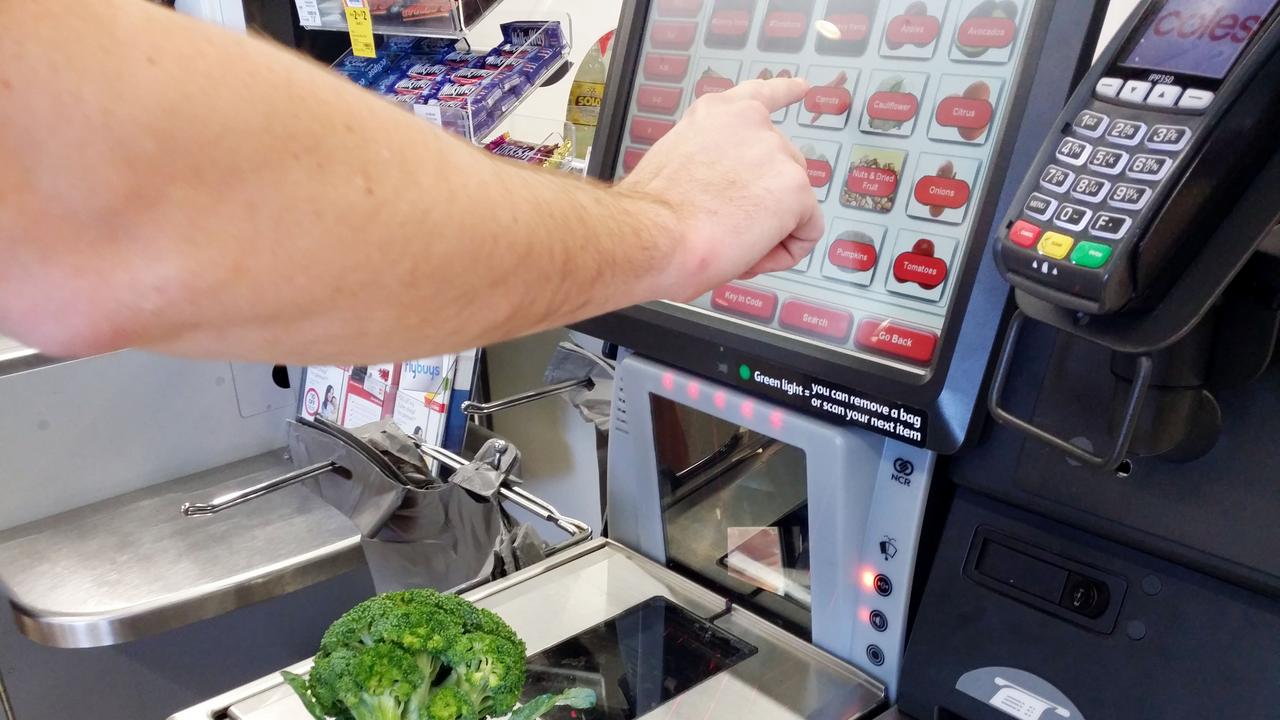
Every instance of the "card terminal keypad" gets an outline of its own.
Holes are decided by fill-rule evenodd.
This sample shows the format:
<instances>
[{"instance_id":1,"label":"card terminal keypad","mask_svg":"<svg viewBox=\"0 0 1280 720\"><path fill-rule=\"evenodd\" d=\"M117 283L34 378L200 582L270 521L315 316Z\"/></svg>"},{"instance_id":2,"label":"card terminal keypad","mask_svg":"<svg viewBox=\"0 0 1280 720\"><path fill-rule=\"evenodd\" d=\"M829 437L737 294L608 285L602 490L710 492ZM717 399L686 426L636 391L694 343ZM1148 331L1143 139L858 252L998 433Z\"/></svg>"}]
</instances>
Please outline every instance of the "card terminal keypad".
<instances>
[{"instance_id":1,"label":"card terminal keypad","mask_svg":"<svg viewBox=\"0 0 1280 720\"><path fill-rule=\"evenodd\" d=\"M1033 171L1039 180L1015 223L1018 232L1005 235L1001 252L1009 269L1048 287L1090 300L1100 301L1106 276L1121 258L1132 252L1139 238L1142 216L1192 141L1197 118L1165 113L1161 111L1172 91L1167 89L1102 85L1094 101L1078 112ZM1136 102L1146 104L1142 110L1124 106Z\"/></svg>"}]
</instances>

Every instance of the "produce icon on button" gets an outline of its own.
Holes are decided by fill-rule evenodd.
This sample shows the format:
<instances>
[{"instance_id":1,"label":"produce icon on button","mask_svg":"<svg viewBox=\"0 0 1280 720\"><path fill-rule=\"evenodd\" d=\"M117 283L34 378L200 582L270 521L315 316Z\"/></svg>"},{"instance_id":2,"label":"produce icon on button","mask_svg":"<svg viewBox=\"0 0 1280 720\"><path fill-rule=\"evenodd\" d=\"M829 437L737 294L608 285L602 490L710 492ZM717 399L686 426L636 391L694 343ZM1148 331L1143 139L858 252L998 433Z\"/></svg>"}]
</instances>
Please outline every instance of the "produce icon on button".
<instances>
[{"instance_id":1,"label":"produce icon on button","mask_svg":"<svg viewBox=\"0 0 1280 720\"><path fill-rule=\"evenodd\" d=\"M730 89L735 85L734 81L712 68L708 67L702 73L695 85L694 92L695 98L699 98L707 94L723 92Z\"/></svg>"},{"instance_id":2,"label":"produce icon on button","mask_svg":"<svg viewBox=\"0 0 1280 720\"><path fill-rule=\"evenodd\" d=\"M886 45L890 51L897 51L908 45L923 48L928 46L936 40L940 31L940 20L936 17L929 15L926 3L921 0L917 0L906 7L903 14L891 20L886 31Z\"/></svg>"},{"instance_id":3,"label":"produce icon on button","mask_svg":"<svg viewBox=\"0 0 1280 720\"><path fill-rule=\"evenodd\" d=\"M949 96L939 103L936 118L940 125L955 128L961 139L967 142L979 142L988 130L995 112L991 103L992 89L986 81L974 81L959 95Z\"/></svg>"},{"instance_id":4,"label":"produce icon on button","mask_svg":"<svg viewBox=\"0 0 1280 720\"><path fill-rule=\"evenodd\" d=\"M964 207L968 202L970 195L970 185L962 179L957 179L955 164L949 160L945 160L932 175L923 177L917 182L914 193L916 201L928 208L930 216L935 219L941 218L947 211Z\"/></svg>"},{"instance_id":5,"label":"produce icon on button","mask_svg":"<svg viewBox=\"0 0 1280 720\"><path fill-rule=\"evenodd\" d=\"M768 80L775 78L790 78L794 77L793 73L787 68L779 69L776 74L768 68L763 68L757 76L757 79Z\"/></svg>"},{"instance_id":6,"label":"produce icon on button","mask_svg":"<svg viewBox=\"0 0 1280 720\"><path fill-rule=\"evenodd\" d=\"M987 0L978 4L961 24L957 32L956 41L956 49L965 56L972 59L979 59L990 50L1009 47L1012 43L1016 32L1016 20L1018 13L1018 4L1013 0Z\"/></svg>"},{"instance_id":7,"label":"produce icon on button","mask_svg":"<svg viewBox=\"0 0 1280 720\"><path fill-rule=\"evenodd\" d=\"M800 149L806 160L806 168L811 186L815 188L823 188L830 184L834 170L831 160L812 145L806 144Z\"/></svg>"},{"instance_id":8,"label":"produce icon on button","mask_svg":"<svg viewBox=\"0 0 1280 720\"><path fill-rule=\"evenodd\" d=\"M851 160L841 197L841 204L847 207L888 214L893 209L902 169L908 156L905 151L884 148L854 147L851 151Z\"/></svg>"},{"instance_id":9,"label":"produce icon on button","mask_svg":"<svg viewBox=\"0 0 1280 720\"><path fill-rule=\"evenodd\" d=\"M922 238L916 241L911 251L900 254L893 263L893 276L896 281L903 284L915 283L925 290L932 290L938 287L945 281L947 274L947 267L945 262L935 256L936 248L934 242L928 239Z\"/></svg>"},{"instance_id":10,"label":"produce icon on button","mask_svg":"<svg viewBox=\"0 0 1280 720\"><path fill-rule=\"evenodd\" d=\"M918 110L919 102L915 95L910 92L906 78L899 76L893 76L883 80L869 99L867 111L869 118L868 125L873 130L881 132L893 132L899 130L914 119Z\"/></svg>"},{"instance_id":11,"label":"produce icon on button","mask_svg":"<svg viewBox=\"0 0 1280 720\"><path fill-rule=\"evenodd\" d=\"M822 85L811 87L804 99L804 109L812 114L810 125L818 122L822 115L842 115L848 112L852 103L852 95L845 85L848 81L848 74L842 70L832 80Z\"/></svg>"}]
</instances>

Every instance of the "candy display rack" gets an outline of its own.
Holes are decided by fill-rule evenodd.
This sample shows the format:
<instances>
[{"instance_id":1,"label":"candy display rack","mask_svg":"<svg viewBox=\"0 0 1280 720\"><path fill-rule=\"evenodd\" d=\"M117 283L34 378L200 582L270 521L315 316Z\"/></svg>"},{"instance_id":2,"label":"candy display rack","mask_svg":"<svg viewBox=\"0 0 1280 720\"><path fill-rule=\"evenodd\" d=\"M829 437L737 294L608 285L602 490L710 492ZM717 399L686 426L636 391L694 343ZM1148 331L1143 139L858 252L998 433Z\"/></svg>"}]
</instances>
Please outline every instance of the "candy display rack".
<instances>
[{"instance_id":1,"label":"candy display rack","mask_svg":"<svg viewBox=\"0 0 1280 720\"><path fill-rule=\"evenodd\" d=\"M540 31L529 39L517 52L500 67L495 75L479 84L478 89L463 103L456 105L413 105L416 113L475 143L481 143L538 89L545 80L555 76L567 61L571 47L570 17L566 14L556 20L548 20ZM557 25L564 36L564 47L558 58L528 77L528 83L517 92L510 92L490 108L486 94L493 89L510 83L508 78L520 72L521 58L546 45L547 37Z\"/></svg>"},{"instance_id":2,"label":"candy display rack","mask_svg":"<svg viewBox=\"0 0 1280 720\"><path fill-rule=\"evenodd\" d=\"M502 0L366 0L371 11L374 32L379 34L463 38ZM346 32L348 28L342 0L295 0L301 25L308 29Z\"/></svg>"}]
</instances>

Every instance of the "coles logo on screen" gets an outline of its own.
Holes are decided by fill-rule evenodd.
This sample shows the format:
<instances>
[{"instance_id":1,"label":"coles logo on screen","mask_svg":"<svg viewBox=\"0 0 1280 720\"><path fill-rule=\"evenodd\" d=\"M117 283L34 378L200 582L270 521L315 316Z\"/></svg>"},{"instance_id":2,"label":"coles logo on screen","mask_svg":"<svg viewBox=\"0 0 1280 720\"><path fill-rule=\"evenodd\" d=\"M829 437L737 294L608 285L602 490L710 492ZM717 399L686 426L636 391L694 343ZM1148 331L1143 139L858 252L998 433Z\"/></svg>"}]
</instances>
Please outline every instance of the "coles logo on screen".
<instances>
[{"instance_id":1,"label":"coles logo on screen","mask_svg":"<svg viewBox=\"0 0 1280 720\"><path fill-rule=\"evenodd\" d=\"M1249 40L1263 20L1263 16L1257 14L1243 15L1232 11L1229 6L1214 4L1202 9L1169 9L1159 15L1152 28L1154 35L1161 37L1176 36L1188 40L1195 39L1216 42L1229 41L1233 43L1242 44Z\"/></svg>"}]
</instances>

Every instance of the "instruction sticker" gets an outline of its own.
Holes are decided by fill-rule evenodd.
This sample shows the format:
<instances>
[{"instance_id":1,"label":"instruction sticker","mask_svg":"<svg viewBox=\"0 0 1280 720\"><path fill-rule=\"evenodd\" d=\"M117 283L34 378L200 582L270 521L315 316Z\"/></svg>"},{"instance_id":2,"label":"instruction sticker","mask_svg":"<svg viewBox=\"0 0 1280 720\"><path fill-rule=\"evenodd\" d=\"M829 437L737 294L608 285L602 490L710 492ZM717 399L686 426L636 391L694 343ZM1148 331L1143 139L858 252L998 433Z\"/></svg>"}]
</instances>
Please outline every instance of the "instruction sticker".
<instances>
[{"instance_id":1,"label":"instruction sticker","mask_svg":"<svg viewBox=\"0 0 1280 720\"><path fill-rule=\"evenodd\" d=\"M918 447L925 447L928 435L928 415L923 411L849 388L829 383L795 371L783 370L757 360L740 364L737 376L740 385L768 398L829 422L858 427Z\"/></svg>"}]
</instances>

